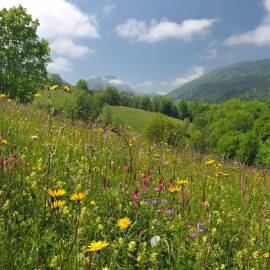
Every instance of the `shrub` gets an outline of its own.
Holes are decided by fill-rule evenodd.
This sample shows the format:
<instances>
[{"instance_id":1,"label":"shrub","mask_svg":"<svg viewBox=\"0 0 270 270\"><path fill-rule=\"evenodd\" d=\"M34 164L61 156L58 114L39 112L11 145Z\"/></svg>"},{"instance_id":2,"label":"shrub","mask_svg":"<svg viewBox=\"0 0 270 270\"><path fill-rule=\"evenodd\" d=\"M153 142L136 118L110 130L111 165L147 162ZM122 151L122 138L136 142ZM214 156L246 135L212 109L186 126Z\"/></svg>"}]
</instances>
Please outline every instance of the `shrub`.
<instances>
[{"instance_id":1,"label":"shrub","mask_svg":"<svg viewBox=\"0 0 270 270\"><path fill-rule=\"evenodd\" d=\"M157 143L161 142L165 142L171 145L180 146L178 145L183 145L185 140L185 134L184 127L180 124L180 120L178 124L174 123L173 121L165 118L160 115L156 116L158 117L153 118L153 119L150 123L146 129L145 133L147 138L151 141L153 141Z\"/></svg>"}]
</instances>

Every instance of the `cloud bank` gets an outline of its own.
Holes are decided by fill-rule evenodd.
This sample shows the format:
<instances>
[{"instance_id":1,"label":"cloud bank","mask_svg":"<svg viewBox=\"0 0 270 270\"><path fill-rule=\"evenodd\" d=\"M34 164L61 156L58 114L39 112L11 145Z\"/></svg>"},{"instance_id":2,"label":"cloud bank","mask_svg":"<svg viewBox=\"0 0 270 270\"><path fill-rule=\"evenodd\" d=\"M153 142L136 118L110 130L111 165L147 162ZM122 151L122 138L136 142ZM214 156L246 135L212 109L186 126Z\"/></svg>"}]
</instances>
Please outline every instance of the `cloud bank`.
<instances>
[{"instance_id":1,"label":"cloud bank","mask_svg":"<svg viewBox=\"0 0 270 270\"><path fill-rule=\"evenodd\" d=\"M270 46L270 0L264 0L263 2L265 9L268 13L261 23L254 29L252 30L237 34L232 36L227 39L226 38L225 44L228 45L235 45L246 44L260 46Z\"/></svg>"},{"instance_id":2,"label":"cloud bank","mask_svg":"<svg viewBox=\"0 0 270 270\"><path fill-rule=\"evenodd\" d=\"M205 35L208 31L211 26L218 20L214 19L193 19L185 20L180 23L173 22L166 19L159 21L153 20L148 24L142 21L134 19L128 19L126 23L117 26L115 30L118 36L126 38L133 38L138 41L143 42L156 42L168 39L174 39L186 41L190 41L196 37Z\"/></svg>"}]
</instances>

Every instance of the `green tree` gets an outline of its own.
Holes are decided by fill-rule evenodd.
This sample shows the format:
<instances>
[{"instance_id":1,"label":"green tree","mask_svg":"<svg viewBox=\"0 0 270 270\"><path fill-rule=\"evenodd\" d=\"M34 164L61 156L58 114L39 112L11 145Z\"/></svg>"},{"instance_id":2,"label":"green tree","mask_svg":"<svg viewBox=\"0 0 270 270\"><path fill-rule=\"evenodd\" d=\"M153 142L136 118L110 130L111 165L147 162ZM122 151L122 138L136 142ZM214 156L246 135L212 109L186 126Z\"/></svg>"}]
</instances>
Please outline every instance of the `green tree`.
<instances>
[{"instance_id":1,"label":"green tree","mask_svg":"<svg viewBox=\"0 0 270 270\"><path fill-rule=\"evenodd\" d=\"M85 90L83 91L88 91L89 90L88 87L87 82L84 80L80 79L77 83L76 85L76 89Z\"/></svg>"},{"instance_id":2,"label":"green tree","mask_svg":"<svg viewBox=\"0 0 270 270\"><path fill-rule=\"evenodd\" d=\"M120 102L120 97L119 93L116 88L112 87L108 87L103 93L104 104L105 103L106 103L110 105L120 105L121 101Z\"/></svg>"},{"instance_id":3,"label":"green tree","mask_svg":"<svg viewBox=\"0 0 270 270\"><path fill-rule=\"evenodd\" d=\"M25 9L21 6L8 9L4 9L0 10L0 92L7 94L12 98L17 98L22 102L28 102L32 100L39 87L45 84L47 77L46 65L50 61L49 54L50 50L47 41L39 38L37 34L37 29L39 25L38 21L32 19L31 15L27 14Z\"/></svg>"}]
</instances>

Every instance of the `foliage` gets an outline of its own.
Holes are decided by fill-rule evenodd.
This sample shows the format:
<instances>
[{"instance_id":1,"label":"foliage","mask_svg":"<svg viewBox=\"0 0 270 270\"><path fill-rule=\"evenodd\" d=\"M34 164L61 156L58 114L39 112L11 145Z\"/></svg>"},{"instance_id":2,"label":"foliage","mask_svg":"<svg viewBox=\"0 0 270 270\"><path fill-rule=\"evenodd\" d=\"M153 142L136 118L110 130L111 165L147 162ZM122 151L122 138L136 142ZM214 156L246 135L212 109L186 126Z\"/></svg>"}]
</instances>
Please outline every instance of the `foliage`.
<instances>
[{"instance_id":1,"label":"foliage","mask_svg":"<svg viewBox=\"0 0 270 270\"><path fill-rule=\"evenodd\" d=\"M53 117L53 109L49 113L26 106L18 105L3 97L0 101L0 178L1 182L0 199L0 260L2 269L175 269L269 269L269 228L270 224L269 201L270 184L268 171L245 167L238 163L222 162L210 156L201 156L163 143L156 144L126 131L116 134L100 127L90 128L79 122L70 123L69 119L58 119Z\"/></svg>"},{"instance_id":2,"label":"foliage","mask_svg":"<svg viewBox=\"0 0 270 270\"><path fill-rule=\"evenodd\" d=\"M17 98L22 102L28 102L32 100L37 90L45 84L47 77L46 65L50 60L48 43L46 40L40 39L37 35L37 28L39 24L37 20L32 19L31 15L28 15L23 7L20 6L16 8L6 9L0 10L0 62L0 92L6 94L12 99Z\"/></svg>"}]
</instances>

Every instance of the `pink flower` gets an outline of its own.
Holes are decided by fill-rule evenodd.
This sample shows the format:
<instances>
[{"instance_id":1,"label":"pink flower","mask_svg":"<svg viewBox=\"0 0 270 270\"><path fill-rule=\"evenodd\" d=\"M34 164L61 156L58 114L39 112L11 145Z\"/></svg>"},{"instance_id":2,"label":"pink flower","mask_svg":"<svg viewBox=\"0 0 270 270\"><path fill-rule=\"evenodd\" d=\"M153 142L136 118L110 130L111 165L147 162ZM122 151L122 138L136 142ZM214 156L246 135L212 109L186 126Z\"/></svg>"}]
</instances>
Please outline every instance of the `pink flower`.
<instances>
[{"instance_id":1,"label":"pink flower","mask_svg":"<svg viewBox=\"0 0 270 270\"><path fill-rule=\"evenodd\" d=\"M155 190L156 190L157 193L161 193L164 189L164 184L162 179L160 179L159 183Z\"/></svg>"},{"instance_id":2,"label":"pink flower","mask_svg":"<svg viewBox=\"0 0 270 270\"><path fill-rule=\"evenodd\" d=\"M138 189L136 186L135 192L134 190L133 197L134 207L137 208L138 206L139 195L138 194Z\"/></svg>"},{"instance_id":3,"label":"pink flower","mask_svg":"<svg viewBox=\"0 0 270 270\"><path fill-rule=\"evenodd\" d=\"M128 164L125 164L123 168L124 170L124 172L128 173L129 172L129 168Z\"/></svg>"}]
</instances>

